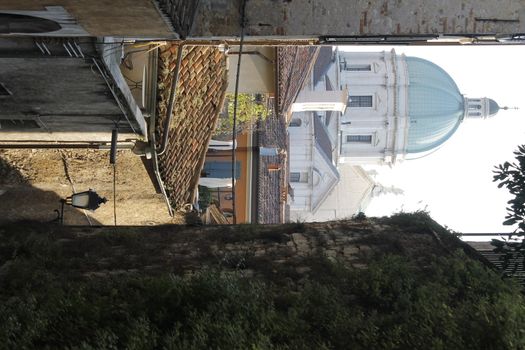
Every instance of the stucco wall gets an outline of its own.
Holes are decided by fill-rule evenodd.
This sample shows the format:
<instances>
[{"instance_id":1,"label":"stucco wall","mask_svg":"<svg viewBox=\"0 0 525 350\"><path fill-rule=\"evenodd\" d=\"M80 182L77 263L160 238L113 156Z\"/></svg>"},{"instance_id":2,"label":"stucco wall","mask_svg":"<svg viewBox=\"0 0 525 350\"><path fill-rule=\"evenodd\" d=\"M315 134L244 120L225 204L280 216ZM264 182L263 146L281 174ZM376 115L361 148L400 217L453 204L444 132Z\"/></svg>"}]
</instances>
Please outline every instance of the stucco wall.
<instances>
[{"instance_id":1,"label":"stucco wall","mask_svg":"<svg viewBox=\"0 0 525 350\"><path fill-rule=\"evenodd\" d=\"M108 202L102 205L95 211L83 211L70 206L64 207L64 224L69 225L114 225L113 168L109 161L109 151L89 150L52 150L48 149L32 150L0 150L0 225L23 220L32 220L48 222L56 218L55 209L60 209L60 200L78 192L94 189L100 195L107 198ZM163 195L158 194L141 158L129 151L119 151L117 155L116 172L116 206L117 224L138 225L163 224L177 222L178 216L170 217Z\"/></svg>"},{"instance_id":2,"label":"stucco wall","mask_svg":"<svg viewBox=\"0 0 525 350\"><path fill-rule=\"evenodd\" d=\"M44 10L46 6L63 6L91 36L119 36L169 38L176 38L175 33L171 30L163 19L160 12L156 7L152 0L2 0L0 3L0 12L3 10L27 10L29 11Z\"/></svg>"},{"instance_id":3,"label":"stucco wall","mask_svg":"<svg viewBox=\"0 0 525 350\"><path fill-rule=\"evenodd\" d=\"M47 57L33 58L5 58L0 58L0 73L4 86L11 92L11 96L4 96L1 103L0 118L5 119L13 118L32 119L36 118L40 125L40 129L36 129L29 133L2 133L2 140L28 140L53 140L90 141L98 139L98 134L93 135L85 132L100 133L105 133L105 141L110 140L111 131L117 121L123 134L129 134L133 131L113 97L105 82L91 62L80 58ZM133 128L138 129L135 122Z\"/></svg>"},{"instance_id":4,"label":"stucco wall","mask_svg":"<svg viewBox=\"0 0 525 350\"><path fill-rule=\"evenodd\" d=\"M366 0L247 0L246 5L247 35L260 37L277 36L292 38L328 36L379 35L445 34L474 34L517 33L525 31L525 0L464 0L460 1L446 0L423 0L419 1L397 0L370 1ZM240 0L203 0L199 2L195 23L191 23L193 19L194 3L189 0L186 4L176 7L174 14L166 13L170 18L169 26L158 9L159 5L166 11L166 6L172 8L170 1L136 0L24 0L2 0L0 10L44 10L44 6L63 6L91 36L110 35L119 36L170 38L176 37L170 26L175 25L183 35L192 28L190 34L192 38L229 37L239 36L240 30Z\"/></svg>"},{"instance_id":5,"label":"stucco wall","mask_svg":"<svg viewBox=\"0 0 525 350\"><path fill-rule=\"evenodd\" d=\"M268 36L273 35L299 37L316 37L324 35L372 35L376 34L397 35L452 33L515 33L525 31L525 0L465 0L461 1L443 0L423 0L419 1L397 0L371 1L365 0L250 0L246 1L247 36ZM196 21L193 27L192 36L238 36L240 32L239 21L240 0L201 0Z\"/></svg>"}]
</instances>

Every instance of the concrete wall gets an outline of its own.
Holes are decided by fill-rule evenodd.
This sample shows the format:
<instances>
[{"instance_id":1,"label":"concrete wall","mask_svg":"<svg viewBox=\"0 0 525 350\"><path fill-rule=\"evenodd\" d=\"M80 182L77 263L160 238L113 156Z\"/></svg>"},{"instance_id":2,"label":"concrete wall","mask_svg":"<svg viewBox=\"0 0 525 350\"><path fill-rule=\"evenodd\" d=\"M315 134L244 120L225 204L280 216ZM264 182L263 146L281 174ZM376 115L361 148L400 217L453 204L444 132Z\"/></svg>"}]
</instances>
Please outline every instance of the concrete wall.
<instances>
[{"instance_id":1,"label":"concrete wall","mask_svg":"<svg viewBox=\"0 0 525 350\"><path fill-rule=\"evenodd\" d=\"M521 0L422 0L418 1L400 0L384 0L380 1L358 0L248 0L246 4L246 17L247 21L246 36L262 36L317 37L325 35L380 35L447 34L516 33L525 31L525 1ZM240 35L239 18L241 0L201 0L192 33L192 37L221 36L236 36Z\"/></svg>"},{"instance_id":2,"label":"concrete wall","mask_svg":"<svg viewBox=\"0 0 525 350\"><path fill-rule=\"evenodd\" d=\"M118 119L121 132L120 137L130 137L134 134L102 77L91 61L78 58L48 57L30 58L0 57L0 81L11 94L0 99L0 119L29 119L38 121L40 128L28 130L28 133L1 131L2 140L24 140L89 141L110 140L113 127ZM136 122L134 128L138 129Z\"/></svg>"},{"instance_id":3,"label":"concrete wall","mask_svg":"<svg viewBox=\"0 0 525 350\"><path fill-rule=\"evenodd\" d=\"M241 60L240 75L242 78L239 82L239 93L275 93L276 88L275 79L275 48L250 46L243 47L243 55ZM238 50L231 50L228 54L228 84L227 93L234 93L238 61Z\"/></svg>"}]
</instances>

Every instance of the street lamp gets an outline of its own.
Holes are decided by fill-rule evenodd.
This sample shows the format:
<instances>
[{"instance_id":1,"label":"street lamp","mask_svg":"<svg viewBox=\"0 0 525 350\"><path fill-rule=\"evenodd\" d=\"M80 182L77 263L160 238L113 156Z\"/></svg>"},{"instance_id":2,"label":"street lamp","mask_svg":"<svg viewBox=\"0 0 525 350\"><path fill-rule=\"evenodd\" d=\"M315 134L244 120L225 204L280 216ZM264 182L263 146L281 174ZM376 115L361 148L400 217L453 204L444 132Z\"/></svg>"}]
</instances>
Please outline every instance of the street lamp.
<instances>
[{"instance_id":1,"label":"street lamp","mask_svg":"<svg viewBox=\"0 0 525 350\"><path fill-rule=\"evenodd\" d=\"M91 189L83 192L75 193L65 199L61 199L61 209L59 218L61 224L63 224L64 210L64 204L70 205L77 208L83 209L87 209L93 211L99 208L101 204L107 203L107 199L99 196L96 192Z\"/></svg>"}]
</instances>

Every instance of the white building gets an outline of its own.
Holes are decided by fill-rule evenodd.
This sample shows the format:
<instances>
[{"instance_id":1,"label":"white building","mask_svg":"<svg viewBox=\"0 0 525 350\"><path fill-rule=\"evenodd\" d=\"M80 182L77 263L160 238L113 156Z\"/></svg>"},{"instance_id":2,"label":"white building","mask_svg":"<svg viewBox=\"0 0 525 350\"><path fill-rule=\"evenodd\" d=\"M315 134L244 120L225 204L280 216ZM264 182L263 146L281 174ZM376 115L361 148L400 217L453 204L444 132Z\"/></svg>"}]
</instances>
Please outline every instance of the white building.
<instances>
[{"instance_id":1,"label":"white building","mask_svg":"<svg viewBox=\"0 0 525 350\"><path fill-rule=\"evenodd\" d=\"M470 99L463 96L454 81L443 69L431 62L423 59L398 55L392 52L368 53L339 53L340 87L350 91L346 114L341 118L340 161L355 164L393 164L398 160L409 159L411 154L433 151L451 137L465 118L484 118L495 115L499 109L497 103L487 98Z\"/></svg>"},{"instance_id":2,"label":"white building","mask_svg":"<svg viewBox=\"0 0 525 350\"><path fill-rule=\"evenodd\" d=\"M397 55L394 51L370 53L329 52L325 50L325 56L331 54L330 61L320 75L321 66L315 68L311 83L305 88L311 91L348 91L346 109L343 113L328 111L294 113L289 129L290 139L290 181L292 197L289 202L291 220L317 221L345 218L365 208L377 185L359 166L367 164L394 165L397 161L411 158L415 153L418 157L435 150L452 136L464 119L493 117L499 110L498 104L489 98L468 98L462 95L454 81L443 69L429 61L419 58Z\"/></svg>"}]
</instances>

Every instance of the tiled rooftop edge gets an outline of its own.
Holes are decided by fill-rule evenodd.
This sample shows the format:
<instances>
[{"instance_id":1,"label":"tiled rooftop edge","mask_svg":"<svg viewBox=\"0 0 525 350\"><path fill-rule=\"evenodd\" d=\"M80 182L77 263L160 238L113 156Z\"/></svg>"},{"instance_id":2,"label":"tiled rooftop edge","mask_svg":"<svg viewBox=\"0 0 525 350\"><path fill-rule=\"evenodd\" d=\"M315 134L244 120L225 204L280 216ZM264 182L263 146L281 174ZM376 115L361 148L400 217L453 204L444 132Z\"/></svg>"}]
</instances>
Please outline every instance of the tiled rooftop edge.
<instances>
[{"instance_id":1,"label":"tiled rooftop edge","mask_svg":"<svg viewBox=\"0 0 525 350\"><path fill-rule=\"evenodd\" d=\"M187 203L192 203L208 145L215 128L224 97L227 84L226 69L226 55L215 47L187 46L184 50L183 57L180 69L172 121L170 125L167 148L165 153L159 157L159 164L160 174L172 207L176 209ZM163 125L166 117L173 70L175 70L178 45L172 44L162 49L159 55L158 96L157 106L156 141L159 145L163 132Z\"/></svg>"}]
</instances>

